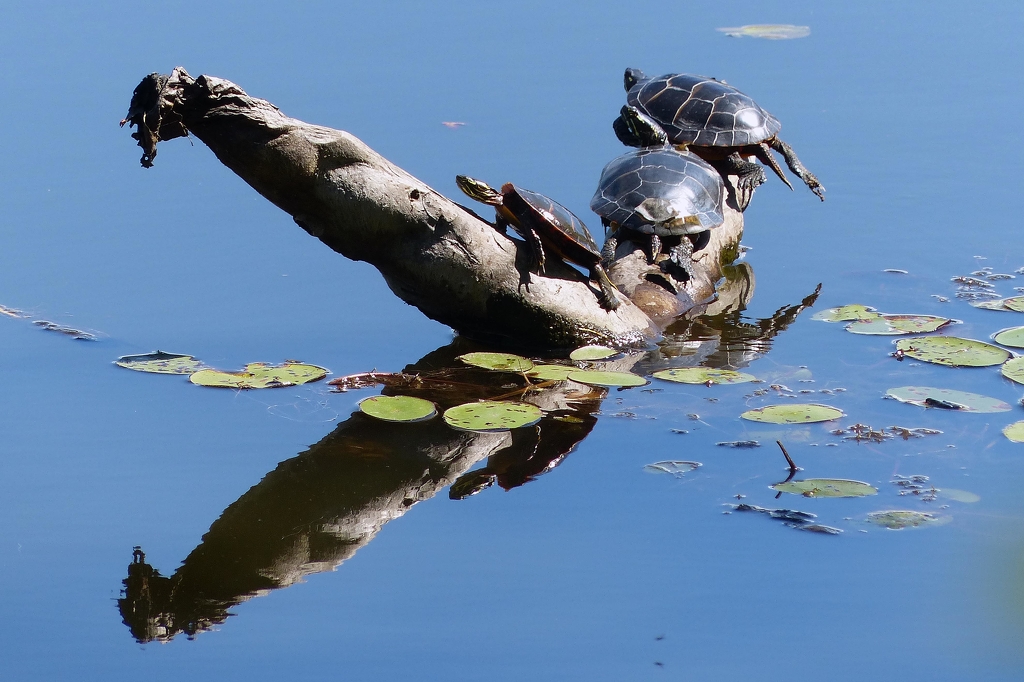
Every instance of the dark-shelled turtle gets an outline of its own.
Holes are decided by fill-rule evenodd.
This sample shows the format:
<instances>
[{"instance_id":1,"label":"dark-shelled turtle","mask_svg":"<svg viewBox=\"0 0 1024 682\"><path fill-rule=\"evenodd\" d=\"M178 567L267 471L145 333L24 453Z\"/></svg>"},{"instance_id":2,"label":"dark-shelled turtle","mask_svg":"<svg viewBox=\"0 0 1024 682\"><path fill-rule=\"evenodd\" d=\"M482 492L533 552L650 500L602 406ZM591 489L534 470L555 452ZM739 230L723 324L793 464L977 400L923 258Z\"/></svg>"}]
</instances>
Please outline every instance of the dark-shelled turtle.
<instances>
[{"instance_id":1,"label":"dark-shelled turtle","mask_svg":"<svg viewBox=\"0 0 1024 682\"><path fill-rule=\"evenodd\" d=\"M774 149L782 155L788 167L823 201L825 189L815 176L804 167L790 146L777 137L781 126L778 120L746 95L730 85L712 78L688 74L669 74L649 79L641 70L629 68L625 70L624 84L627 91L627 103L649 116L664 129L671 144L685 147L708 161L719 164L724 174L739 175L740 209L745 209L753 190L766 180L763 167L746 159L752 156L771 168L788 187L793 188L769 150ZM623 143L632 146L643 146L620 116L613 125L616 134Z\"/></svg>"},{"instance_id":2,"label":"dark-shelled turtle","mask_svg":"<svg viewBox=\"0 0 1024 682\"><path fill-rule=\"evenodd\" d=\"M690 276L689 263L694 246L693 241L724 222L725 187L721 175L697 155L668 145L663 130L635 108L623 106L621 117L643 148L620 156L608 163L602 172L598 188L590 204L592 210L600 216L605 227L611 230L603 248L604 259L613 261L619 238L632 234L644 235L649 241L649 263L655 263L660 252L662 237L678 237L679 243L669 249L669 261Z\"/></svg>"},{"instance_id":3,"label":"dark-shelled turtle","mask_svg":"<svg viewBox=\"0 0 1024 682\"><path fill-rule=\"evenodd\" d=\"M541 274L545 269L545 248L560 258L588 269L590 279L598 283L601 293L599 299L604 309L615 310L621 303L618 292L601 264L601 252L585 224L567 208L541 194L505 183L499 192L483 182L460 174L455 180L462 191L475 200L494 206L496 211L496 225L503 234L510 225L522 236L530 247L533 259Z\"/></svg>"}]
</instances>

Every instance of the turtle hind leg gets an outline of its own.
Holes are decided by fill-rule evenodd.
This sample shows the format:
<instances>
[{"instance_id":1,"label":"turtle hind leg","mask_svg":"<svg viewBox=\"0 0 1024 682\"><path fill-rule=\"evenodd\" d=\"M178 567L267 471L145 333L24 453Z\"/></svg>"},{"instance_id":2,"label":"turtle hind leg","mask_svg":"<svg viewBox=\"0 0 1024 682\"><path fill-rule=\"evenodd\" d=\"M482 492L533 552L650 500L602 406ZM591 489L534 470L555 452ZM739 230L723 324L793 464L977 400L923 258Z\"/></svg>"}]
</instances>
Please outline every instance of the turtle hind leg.
<instances>
[{"instance_id":1,"label":"turtle hind leg","mask_svg":"<svg viewBox=\"0 0 1024 682\"><path fill-rule=\"evenodd\" d=\"M595 281L599 284L601 291L599 298L602 307L609 311L616 310L621 304L621 299L617 289L608 276L607 272L601 264L597 263L590 268L590 279Z\"/></svg>"},{"instance_id":2,"label":"turtle hind leg","mask_svg":"<svg viewBox=\"0 0 1024 682\"><path fill-rule=\"evenodd\" d=\"M680 281L687 281L692 278L691 264L692 265L693 244L689 237L685 235L680 239L680 243L669 250L669 259L662 264L662 271Z\"/></svg>"},{"instance_id":3,"label":"turtle hind leg","mask_svg":"<svg viewBox=\"0 0 1024 682\"><path fill-rule=\"evenodd\" d=\"M736 199L737 206L741 212L746 209L753 195L755 189L766 181L766 177L763 167L758 164L744 160L739 152L733 152L726 159L723 165L727 174L734 174L738 176Z\"/></svg>"},{"instance_id":4,"label":"turtle hind leg","mask_svg":"<svg viewBox=\"0 0 1024 682\"><path fill-rule=\"evenodd\" d=\"M798 176L819 199L824 201L825 188L821 184L814 174L807 170L800 161L791 147L776 136L767 143L782 155L791 171Z\"/></svg>"},{"instance_id":5,"label":"turtle hind leg","mask_svg":"<svg viewBox=\"0 0 1024 682\"><path fill-rule=\"evenodd\" d=\"M545 274L545 267L546 259L543 246L538 234L532 229L527 228L523 230L523 235L530 249L534 267L539 274Z\"/></svg>"},{"instance_id":6,"label":"turtle hind leg","mask_svg":"<svg viewBox=\"0 0 1024 682\"><path fill-rule=\"evenodd\" d=\"M753 147L756 157L766 165L770 167L777 176L792 190L794 189L791 183L785 175L778 163L772 154L768 146L764 142Z\"/></svg>"},{"instance_id":7,"label":"turtle hind leg","mask_svg":"<svg viewBox=\"0 0 1024 682\"><path fill-rule=\"evenodd\" d=\"M610 264L615 261L615 256L618 245L618 234L616 230L609 235L607 235L601 251L602 261Z\"/></svg>"},{"instance_id":8,"label":"turtle hind leg","mask_svg":"<svg viewBox=\"0 0 1024 682\"><path fill-rule=\"evenodd\" d=\"M655 264L659 255L662 250L662 242L660 236L651 232L649 240L649 247L648 260L649 264Z\"/></svg>"}]
</instances>

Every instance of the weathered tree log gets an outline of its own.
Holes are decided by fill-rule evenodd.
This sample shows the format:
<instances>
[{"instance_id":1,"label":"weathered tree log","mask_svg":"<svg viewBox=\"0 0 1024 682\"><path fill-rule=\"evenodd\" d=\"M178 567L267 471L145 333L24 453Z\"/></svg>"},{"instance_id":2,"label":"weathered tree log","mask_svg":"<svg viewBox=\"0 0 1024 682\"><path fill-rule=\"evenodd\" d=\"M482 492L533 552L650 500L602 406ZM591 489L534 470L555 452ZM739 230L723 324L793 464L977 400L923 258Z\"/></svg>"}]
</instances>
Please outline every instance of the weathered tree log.
<instances>
[{"instance_id":1,"label":"weathered tree log","mask_svg":"<svg viewBox=\"0 0 1024 682\"><path fill-rule=\"evenodd\" d=\"M713 242L694 255L694 277L684 283L664 278L638 262L629 242L619 251L633 266L613 268L613 279L640 307L628 301L613 312L601 308L593 285L576 269L550 258L545 276L529 272L530 257L523 243L500 234L492 225L386 160L351 134L289 118L269 102L250 96L230 81L208 76L193 78L179 66L168 76L150 74L136 89L125 121L139 127L133 135L143 149L142 166L152 166L158 142L192 134L209 146L219 159L268 200L290 214L298 225L343 256L375 265L395 294L427 315L469 337L493 343L558 350L597 342L620 347L648 346L672 318L712 298L724 255L733 252L742 232L742 214L729 208L726 225L714 230Z\"/></svg>"}]
</instances>

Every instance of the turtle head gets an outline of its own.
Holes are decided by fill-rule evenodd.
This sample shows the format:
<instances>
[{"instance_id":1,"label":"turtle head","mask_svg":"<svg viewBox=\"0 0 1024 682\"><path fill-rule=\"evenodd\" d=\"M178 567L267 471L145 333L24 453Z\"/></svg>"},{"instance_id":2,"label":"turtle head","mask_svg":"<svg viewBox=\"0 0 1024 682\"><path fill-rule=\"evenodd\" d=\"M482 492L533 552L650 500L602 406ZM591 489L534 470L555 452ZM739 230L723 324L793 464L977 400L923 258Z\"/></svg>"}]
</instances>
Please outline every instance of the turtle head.
<instances>
[{"instance_id":1,"label":"turtle head","mask_svg":"<svg viewBox=\"0 0 1024 682\"><path fill-rule=\"evenodd\" d=\"M652 118L634 106L626 105L621 108L619 117L613 125L616 134L623 143L630 146L643 147L649 147L662 146L668 143L668 136L664 129Z\"/></svg>"},{"instance_id":2,"label":"turtle head","mask_svg":"<svg viewBox=\"0 0 1024 682\"><path fill-rule=\"evenodd\" d=\"M473 199L480 202L496 206L502 204L502 194L482 181L463 175L456 175L456 183L461 190L467 195Z\"/></svg>"},{"instance_id":3,"label":"turtle head","mask_svg":"<svg viewBox=\"0 0 1024 682\"><path fill-rule=\"evenodd\" d=\"M624 86L626 91L628 92L639 83L640 83L649 79L641 70L633 68L626 68L624 76Z\"/></svg>"}]
</instances>

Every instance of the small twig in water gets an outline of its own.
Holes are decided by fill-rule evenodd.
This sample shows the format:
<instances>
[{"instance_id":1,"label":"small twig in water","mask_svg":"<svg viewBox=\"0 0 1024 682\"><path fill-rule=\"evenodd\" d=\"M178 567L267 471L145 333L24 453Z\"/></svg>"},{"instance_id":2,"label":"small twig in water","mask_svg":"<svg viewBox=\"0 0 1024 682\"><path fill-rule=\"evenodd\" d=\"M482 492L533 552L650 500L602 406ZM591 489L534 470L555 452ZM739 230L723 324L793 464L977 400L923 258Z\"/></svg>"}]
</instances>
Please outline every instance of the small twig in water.
<instances>
[{"instance_id":1,"label":"small twig in water","mask_svg":"<svg viewBox=\"0 0 1024 682\"><path fill-rule=\"evenodd\" d=\"M795 464L784 446L781 441L776 441L780 448L789 466L790 474L795 474L799 469Z\"/></svg>"}]
</instances>

